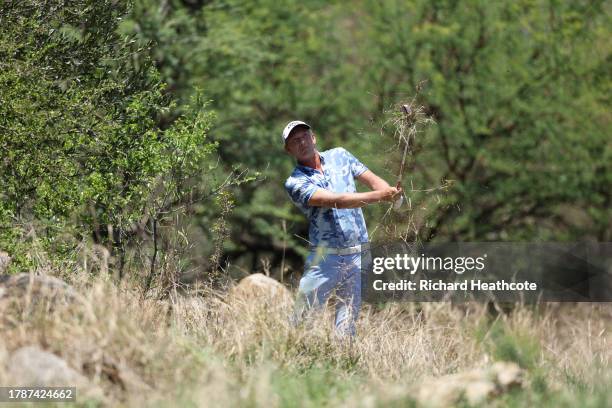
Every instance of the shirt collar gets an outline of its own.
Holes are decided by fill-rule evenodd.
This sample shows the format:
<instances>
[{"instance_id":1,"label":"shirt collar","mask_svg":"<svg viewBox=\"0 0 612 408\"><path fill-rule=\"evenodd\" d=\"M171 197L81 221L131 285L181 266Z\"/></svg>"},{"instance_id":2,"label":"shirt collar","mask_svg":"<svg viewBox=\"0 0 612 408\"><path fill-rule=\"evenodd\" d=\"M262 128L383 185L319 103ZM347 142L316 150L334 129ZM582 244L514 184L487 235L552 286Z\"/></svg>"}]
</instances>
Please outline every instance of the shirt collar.
<instances>
[{"instance_id":1,"label":"shirt collar","mask_svg":"<svg viewBox=\"0 0 612 408\"><path fill-rule=\"evenodd\" d=\"M313 168L297 163L297 167L302 170L305 170L311 172L315 172L317 171ZM325 158L323 154L317 151L317 154L319 154L320 160L322 165L326 164L325 163Z\"/></svg>"}]
</instances>

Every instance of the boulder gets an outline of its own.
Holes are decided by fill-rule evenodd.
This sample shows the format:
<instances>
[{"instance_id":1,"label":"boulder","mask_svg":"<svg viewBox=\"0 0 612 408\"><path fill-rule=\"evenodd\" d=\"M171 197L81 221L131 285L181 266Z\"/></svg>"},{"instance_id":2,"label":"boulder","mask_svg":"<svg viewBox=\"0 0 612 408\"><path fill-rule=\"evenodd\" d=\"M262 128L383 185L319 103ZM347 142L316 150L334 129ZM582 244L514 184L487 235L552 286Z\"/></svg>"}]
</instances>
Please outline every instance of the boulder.
<instances>
[{"instance_id":1,"label":"boulder","mask_svg":"<svg viewBox=\"0 0 612 408\"><path fill-rule=\"evenodd\" d=\"M10 357L7 364L8 379L11 385L25 387L31 386L48 387L76 387L77 399L86 398L102 401L104 397L102 390L93 384L83 375L69 366L63 359L51 353L34 346L27 346L16 350Z\"/></svg>"},{"instance_id":2,"label":"boulder","mask_svg":"<svg viewBox=\"0 0 612 408\"><path fill-rule=\"evenodd\" d=\"M495 372L497 381L500 386L504 389L509 389L515 386L521 386L523 381L523 371L516 363L498 362L493 365L493 371Z\"/></svg>"},{"instance_id":3,"label":"boulder","mask_svg":"<svg viewBox=\"0 0 612 408\"><path fill-rule=\"evenodd\" d=\"M444 407L455 406L463 400L472 405L481 404L491 398L507 391L514 387L520 387L523 383L523 371L517 364L510 362L498 362L489 367L472 369L468 371L426 380L418 386L416 394L418 404L427 407Z\"/></svg>"},{"instance_id":4,"label":"boulder","mask_svg":"<svg viewBox=\"0 0 612 408\"><path fill-rule=\"evenodd\" d=\"M29 293L34 300L45 298L53 301L62 299L68 301L73 301L80 298L77 292L69 285L60 279L51 276L43 275L37 275L25 273L14 275L0 275L0 300L6 299L11 297L20 298Z\"/></svg>"},{"instance_id":5,"label":"boulder","mask_svg":"<svg viewBox=\"0 0 612 408\"><path fill-rule=\"evenodd\" d=\"M283 285L279 282L261 273L256 273L243 278L238 284L231 289L229 297L235 300L252 301L259 301L279 303L289 302L292 298L290 291Z\"/></svg>"},{"instance_id":6,"label":"boulder","mask_svg":"<svg viewBox=\"0 0 612 408\"><path fill-rule=\"evenodd\" d=\"M0 385L4 386L8 383L6 377L7 375L5 367L7 362L9 358L9 354L5 346L1 340L0 342Z\"/></svg>"},{"instance_id":7,"label":"boulder","mask_svg":"<svg viewBox=\"0 0 612 408\"><path fill-rule=\"evenodd\" d=\"M244 278L233 288L232 292L237 295L241 294L245 296L261 296L272 297L290 295L289 290L283 286L280 282L261 273L255 273Z\"/></svg>"},{"instance_id":8,"label":"boulder","mask_svg":"<svg viewBox=\"0 0 612 408\"><path fill-rule=\"evenodd\" d=\"M11 258L8 253L4 252L5 251L0 251L0 274L4 273L8 267L11 262Z\"/></svg>"}]
</instances>

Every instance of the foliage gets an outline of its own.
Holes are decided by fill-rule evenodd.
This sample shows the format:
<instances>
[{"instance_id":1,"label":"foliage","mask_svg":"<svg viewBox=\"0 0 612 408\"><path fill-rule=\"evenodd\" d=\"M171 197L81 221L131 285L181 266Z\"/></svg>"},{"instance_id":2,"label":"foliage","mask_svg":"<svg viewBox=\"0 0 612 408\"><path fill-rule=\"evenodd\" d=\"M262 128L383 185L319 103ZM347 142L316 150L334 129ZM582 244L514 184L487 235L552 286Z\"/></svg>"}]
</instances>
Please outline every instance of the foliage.
<instances>
[{"instance_id":1,"label":"foliage","mask_svg":"<svg viewBox=\"0 0 612 408\"><path fill-rule=\"evenodd\" d=\"M157 123L159 117L172 108L173 102L164 92L164 85L150 59L139 57L147 54L147 44L138 44L129 36L119 32L118 26L130 11L129 3L111 0L98 1L84 0L70 2L33 0L21 2L2 2L0 18L0 148L3 152L0 168L1 223L5 232L17 223L40 219L46 223L46 234L50 242L60 233L73 229L77 236L94 235L98 241L108 241L113 246L123 248L131 228L144 217L175 204L186 192L181 185L197 171L202 159L213 150L214 145L206 140L206 133L211 120L202 98L196 96L183 109L186 115L164 130ZM10 233L3 233L5 245L11 246Z\"/></svg>"},{"instance_id":2,"label":"foliage","mask_svg":"<svg viewBox=\"0 0 612 408\"><path fill-rule=\"evenodd\" d=\"M282 186L294 163L283 151L279 134L287 121L298 118L312 123L320 149L343 145L389 182L397 172L399 153L394 141L383 130L389 108L411 97L420 80L427 80L420 102L436 122L415 145L404 180L414 207L405 210L419 220L415 230L422 240L610 240L611 153L607 126L609 114L610 7L606 2L531 0L512 2L399 0L342 2L195 0L76 1L59 8L59 2L31 2L2 3L1 56L2 202L3 220L16 219L25 213L50 220L49 230L74 211L106 240L107 223L123 230L162 206L173 206L182 200L157 194L158 205L149 200L152 190L182 194L211 187L210 178L191 179L197 165L178 171L169 169L195 162L196 150L208 155L211 147L202 137L211 119L202 113L202 96L193 104L193 95L204 95L217 118L207 134L218 143L220 165L206 174L241 173L245 168L261 172L260 179L231 189L236 205L227 220L232 235L225 248L228 258L249 257L255 266L260 256L272 256L276 266L286 249L289 261L300 262L308 225L287 198ZM193 223L200 229L202 261L208 262L213 240L209 231L220 210L202 204ZM173 126L181 126L196 139L182 139L194 160L172 160L177 147ZM371 232L386 209L381 206L365 209ZM451 179L453 187L443 194L427 191ZM191 120L200 120L203 126L184 127ZM182 114L191 119L174 124ZM61 229L79 224L68 220Z\"/></svg>"},{"instance_id":3,"label":"foliage","mask_svg":"<svg viewBox=\"0 0 612 408\"><path fill-rule=\"evenodd\" d=\"M236 191L237 206L232 217L234 254L281 251L277 244L287 238L292 252L305 245L290 232L306 237L306 223L288 201L281 183L291 170L292 161L283 153L279 133L287 121L297 118L312 122L321 149L343 145L390 182L400 158L390 139L380 132L387 108L412 96L419 81L428 80L421 100L437 123L417 143L403 184L418 190L433 188L451 179L454 187L447 194L411 191L412 202L422 204L410 210L423 220L417 231L423 240L571 240L587 236L604 241L610 238L610 184L612 173L607 129L610 77L608 72L610 11L604 2L558 2L539 0L516 2L383 1L333 2L259 1L255 3L236 1L195 2L140 0L129 26L139 42L156 41L150 53L177 98L185 99L194 85L201 85L219 116L210 134L219 142L219 152L226 169L239 162L262 172L264 180ZM367 208L370 230L381 219L382 209ZM281 230L282 220L288 221L289 235Z\"/></svg>"},{"instance_id":4,"label":"foliage","mask_svg":"<svg viewBox=\"0 0 612 408\"><path fill-rule=\"evenodd\" d=\"M386 78L375 91L379 98L392 101L403 93L409 93L420 79L429 79L429 92L424 98L437 122L432 138L426 139L415 162L413 181L422 186L428 180L453 179L457 186L431 212L431 228L422 230L425 239L483 240L576 239L587 234L599 240L609 239L610 182L611 178L609 133L605 124L610 118L605 109L610 79L604 67L609 63L610 48L608 40L610 21L604 2L553 2L549 1L497 2L366 2L363 40L372 51L369 74L373 78Z\"/></svg>"}]
</instances>

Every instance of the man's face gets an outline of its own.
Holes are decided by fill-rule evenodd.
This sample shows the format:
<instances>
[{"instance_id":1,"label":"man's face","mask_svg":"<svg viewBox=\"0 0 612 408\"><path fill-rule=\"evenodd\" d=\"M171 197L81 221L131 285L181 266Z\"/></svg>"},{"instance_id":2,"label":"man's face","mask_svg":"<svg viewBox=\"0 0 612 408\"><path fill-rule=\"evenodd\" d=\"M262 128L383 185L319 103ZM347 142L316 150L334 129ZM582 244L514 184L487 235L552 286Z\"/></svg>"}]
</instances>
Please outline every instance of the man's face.
<instances>
[{"instance_id":1,"label":"man's face","mask_svg":"<svg viewBox=\"0 0 612 408\"><path fill-rule=\"evenodd\" d=\"M316 138L307 128L299 127L291 132L291 134L285 142L285 150L299 161L305 161L311 159L315 153Z\"/></svg>"}]
</instances>

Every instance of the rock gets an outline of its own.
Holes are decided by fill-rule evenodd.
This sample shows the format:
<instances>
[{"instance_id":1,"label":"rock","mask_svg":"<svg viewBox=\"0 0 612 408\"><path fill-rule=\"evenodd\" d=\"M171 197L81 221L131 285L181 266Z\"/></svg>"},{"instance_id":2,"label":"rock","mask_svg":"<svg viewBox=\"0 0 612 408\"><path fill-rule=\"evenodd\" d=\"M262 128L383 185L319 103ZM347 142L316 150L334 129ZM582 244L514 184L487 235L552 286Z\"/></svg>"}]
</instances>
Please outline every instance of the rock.
<instances>
[{"instance_id":1,"label":"rock","mask_svg":"<svg viewBox=\"0 0 612 408\"><path fill-rule=\"evenodd\" d=\"M7 380L6 375L7 375L5 367L7 362L9 358L9 354L4 345L3 342L0 342L0 384L4 386L5 385L7 384Z\"/></svg>"},{"instance_id":2,"label":"rock","mask_svg":"<svg viewBox=\"0 0 612 408\"><path fill-rule=\"evenodd\" d=\"M443 380L440 377L441 382L434 380L425 381L420 385L416 394L416 398L419 404L426 407L446 407L455 405L462 398L462 391L460 385L449 378Z\"/></svg>"},{"instance_id":3,"label":"rock","mask_svg":"<svg viewBox=\"0 0 612 408\"><path fill-rule=\"evenodd\" d=\"M475 369L459 373L426 380L419 385L416 394L418 403L423 406L430 407L447 407L457 405L462 399L472 405L480 404L495 396L505 392L516 386L521 386L523 381L523 371L517 364L509 362L498 362L489 367Z\"/></svg>"},{"instance_id":4,"label":"rock","mask_svg":"<svg viewBox=\"0 0 612 408\"><path fill-rule=\"evenodd\" d=\"M102 390L98 387L94 385L83 375L72 368L62 359L54 354L45 351L35 346L26 346L15 351L10 357L8 363L8 376L11 385L25 387L29 386L52 387L76 387L77 396L77 400L81 400L83 397L96 400L102 401L104 397Z\"/></svg>"},{"instance_id":5,"label":"rock","mask_svg":"<svg viewBox=\"0 0 612 408\"><path fill-rule=\"evenodd\" d=\"M51 276L22 273L17 275L0 275L0 299L12 297L22 298L26 294L31 294L32 298L36 300L42 298L46 298L54 301L61 299L68 301L72 301L77 299L81 299L77 292L72 287L61 280Z\"/></svg>"},{"instance_id":6,"label":"rock","mask_svg":"<svg viewBox=\"0 0 612 408\"><path fill-rule=\"evenodd\" d=\"M11 262L11 258L8 253L4 252L5 251L0 251L0 274L4 273L8 267Z\"/></svg>"},{"instance_id":7,"label":"rock","mask_svg":"<svg viewBox=\"0 0 612 408\"><path fill-rule=\"evenodd\" d=\"M30 305L34 306L41 305L49 310L53 310L57 305L62 303L81 306L81 311L86 314L88 318L95 319L94 313L89 302L72 287L60 279L51 276L22 273L17 275L0 275L0 311L4 311L9 310L15 306L19 309L25 306Z\"/></svg>"},{"instance_id":8,"label":"rock","mask_svg":"<svg viewBox=\"0 0 612 408\"><path fill-rule=\"evenodd\" d=\"M8 366L10 375L21 386L62 386L85 383L86 379L79 373L69 367L65 361L52 353L46 352L34 346L27 346L16 350L10 357Z\"/></svg>"},{"instance_id":9,"label":"rock","mask_svg":"<svg viewBox=\"0 0 612 408\"><path fill-rule=\"evenodd\" d=\"M496 375L497 381L502 387L507 389L511 388L515 386L520 386L523 381L523 371L518 365L514 363L502 362L498 362L493 365L493 371Z\"/></svg>"},{"instance_id":10,"label":"rock","mask_svg":"<svg viewBox=\"0 0 612 408\"><path fill-rule=\"evenodd\" d=\"M259 300L283 302L289 301L292 297L290 291L279 282L261 273L256 273L243 278L230 292L230 296L235 299L238 298L242 300Z\"/></svg>"},{"instance_id":11,"label":"rock","mask_svg":"<svg viewBox=\"0 0 612 408\"><path fill-rule=\"evenodd\" d=\"M0 367L2 367L8 359L9 355L5 347L1 342L0 345Z\"/></svg>"},{"instance_id":12,"label":"rock","mask_svg":"<svg viewBox=\"0 0 612 408\"><path fill-rule=\"evenodd\" d=\"M224 302L226 307L229 307L232 312L242 315L247 321L254 322L257 316L265 315L278 317L279 312L283 314L291 310L293 302L293 297L290 291L279 282L261 273L257 273L248 276L244 278L235 286L230 290Z\"/></svg>"},{"instance_id":13,"label":"rock","mask_svg":"<svg viewBox=\"0 0 612 408\"><path fill-rule=\"evenodd\" d=\"M496 385L490 381L481 380L477 381L471 382L465 385L465 390L464 394L466 399L470 405L480 404L484 402L491 396L496 395Z\"/></svg>"}]
</instances>

